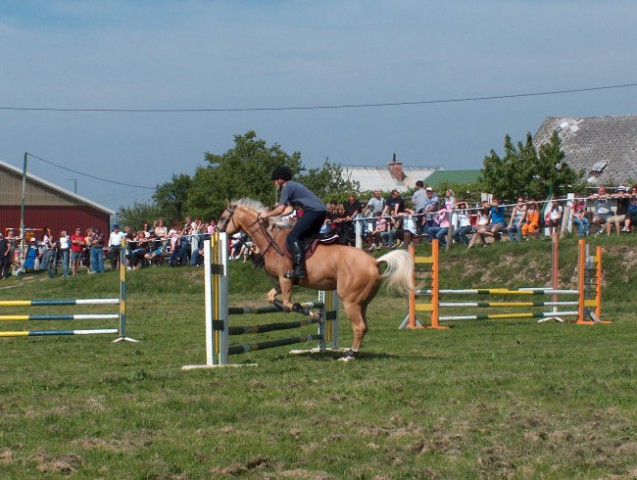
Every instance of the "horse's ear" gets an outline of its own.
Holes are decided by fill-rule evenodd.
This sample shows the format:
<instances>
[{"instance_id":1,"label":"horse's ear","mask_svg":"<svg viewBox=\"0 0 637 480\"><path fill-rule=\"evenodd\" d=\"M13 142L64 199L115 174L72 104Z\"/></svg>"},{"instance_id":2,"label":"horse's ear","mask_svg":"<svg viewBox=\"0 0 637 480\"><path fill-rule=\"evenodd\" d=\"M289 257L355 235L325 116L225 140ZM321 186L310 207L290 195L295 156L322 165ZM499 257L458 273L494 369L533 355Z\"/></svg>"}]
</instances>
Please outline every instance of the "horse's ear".
<instances>
[{"instance_id":1,"label":"horse's ear","mask_svg":"<svg viewBox=\"0 0 637 480\"><path fill-rule=\"evenodd\" d=\"M231 205L231 201L228 199L225 200L226 207L230 207Z\"/></svg>"}]
</instances>

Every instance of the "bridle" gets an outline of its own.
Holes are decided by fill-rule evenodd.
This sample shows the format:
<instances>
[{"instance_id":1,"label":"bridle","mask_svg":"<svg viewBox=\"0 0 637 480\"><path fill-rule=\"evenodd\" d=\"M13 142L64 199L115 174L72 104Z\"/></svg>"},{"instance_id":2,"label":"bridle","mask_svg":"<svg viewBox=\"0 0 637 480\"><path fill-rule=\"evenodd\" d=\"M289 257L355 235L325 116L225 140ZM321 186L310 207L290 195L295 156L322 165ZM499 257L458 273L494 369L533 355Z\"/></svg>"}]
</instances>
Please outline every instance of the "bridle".
<instances>
[{"instance_id":1,"label":"bridle","mask_svg":"<svg viewBox=\"0 0 637 480\"><path fill-rule=\"evenodd\" d=\"M259 213L254 222L242 229L235 222L233 217L236 209L236 205L231 205L226 208L228 215L219 226L218 228L220 232L225 232L230 221L236 230L243 230L249 233L252 227L257 224L259 225L259 230L268 242L268 244L264 250L260 254L262 257L272 247L282 256L286 255L276 242L274 238L267 229L265 223Z\"/></svg>"}]
</instances>

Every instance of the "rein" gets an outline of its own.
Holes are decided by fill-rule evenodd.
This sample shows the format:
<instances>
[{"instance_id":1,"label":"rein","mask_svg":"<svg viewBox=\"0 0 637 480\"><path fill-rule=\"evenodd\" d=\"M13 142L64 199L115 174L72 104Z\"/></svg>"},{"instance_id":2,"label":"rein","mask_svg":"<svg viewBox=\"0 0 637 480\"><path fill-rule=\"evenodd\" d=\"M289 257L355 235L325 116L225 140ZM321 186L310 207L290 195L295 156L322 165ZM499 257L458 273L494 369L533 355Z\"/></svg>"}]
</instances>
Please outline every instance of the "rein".
<instances>
[{"instance_id":1,"label":"rein","mask_svg":"<svg viewBox=\"0 0 637 480\"><path fill-rule=\"evenodd\" d=\"M281 256L285 257L285 253L284 253L266 227L265 224L258 213L255 221L243 228L240 228L235 222L233 218L236 206L231 206L226 209L229 214L219 228L220 231L225 231L230 221L236 230L244 230L248 232L252 238L254 236L250 231L255 224L259 224L259 230L266 240L268 244L260 255L264 256L271 247Z\"/></svg>"}]
</instances>

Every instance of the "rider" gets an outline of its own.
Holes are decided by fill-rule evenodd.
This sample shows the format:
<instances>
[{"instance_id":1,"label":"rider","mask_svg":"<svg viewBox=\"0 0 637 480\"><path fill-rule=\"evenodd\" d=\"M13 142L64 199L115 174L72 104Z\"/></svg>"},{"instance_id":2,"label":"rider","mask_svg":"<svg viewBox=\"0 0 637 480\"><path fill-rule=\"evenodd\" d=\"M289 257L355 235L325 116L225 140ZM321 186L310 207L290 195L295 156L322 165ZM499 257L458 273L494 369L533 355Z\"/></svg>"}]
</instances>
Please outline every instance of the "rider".
<instances>
[{"instance_id":1,"label":"rider","mask_svg":"<svg viewBox=\"0 0 637 480\"><path fill-rule=\"evenodd\" d=\"M263 218L291 214L295 207L300 207L304 212L299 218L287 237L287 245L293 259L294 266L293 271L283 274L288 279L304 279L306 275L304 260L303 240L319 233L326 216L326 206L316 195L303 185L292 180L292 171L287 167L281 166L274 169L271 176L275 186L280 192L279 202L275 208L259 215Z\"/></svg>"}]
</instances>

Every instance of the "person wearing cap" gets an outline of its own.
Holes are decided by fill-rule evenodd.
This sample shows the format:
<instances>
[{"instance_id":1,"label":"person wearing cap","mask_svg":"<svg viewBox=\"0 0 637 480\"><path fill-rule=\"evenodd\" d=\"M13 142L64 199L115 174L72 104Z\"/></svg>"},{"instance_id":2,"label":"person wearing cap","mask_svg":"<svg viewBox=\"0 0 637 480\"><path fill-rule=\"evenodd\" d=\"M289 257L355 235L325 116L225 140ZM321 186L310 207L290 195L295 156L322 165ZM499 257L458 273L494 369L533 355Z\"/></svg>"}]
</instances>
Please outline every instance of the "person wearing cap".
<instances>
[{"instance_id":1,"label":"person wearing cap","mask_svg":"<svg viewBox=\"0 0 637 480\"><path fill-rule=\"evenodd\" d=\"M630 195L626 191L626 186L620 185L615 190L615 192L612 196L616 198L616 206L615 213L608 218L606 225L607 236L611 234L612 228L614 225L618 235L621 235L621 224L624 223L630 202Z\"/></svg>"},{"instance_id":2,"label":"person wearing cap","mask_svg":"<svg viewBox=\"0 0 637 480\"><path fill-rule=\"evenodd\" d=\"M110 234L108 244L111 267L114 271L116 269L119 263L120 258L122 241L126 236L125 232L121 231L118 224L114 224L112 228L112 232Z\"/></svg>"},{"instance_id":3,"label":"person wearing cap","mask_svg":"<svg viewBox=\"0 0 637 480\"><path fill-rule=\"evenodd\" d=\"M434 212L438 211L439 207L439 198L434 192L432 187L427 187L425 190L426 197L424 210L423 211L424 215L422 225L422 233L425 234L428 232L428 229L436 225L433 215Z\"/></svg>"},{"instance_id":4,"label":"person wearing cap","mask_svg":"<svg viewBox=\"0 0 637 480\"><path fill-rule=\"evenodd\" d=\"M295 208L303 209L303 214L299 216L297 221L287 236L287 246L292 256L293 262L293 270L283 275L290 280L306 278L305 255L303 244L304 240L313 236L318 235L326 217L327 211L324 202L306 187L298 182L292 180L292 171L287 167L281 166L274 169L271 178L276 188L280 193L279 202L272 210L260 214L260 218L266 218L291 214Z\"/></svg>"}]
</instances>

